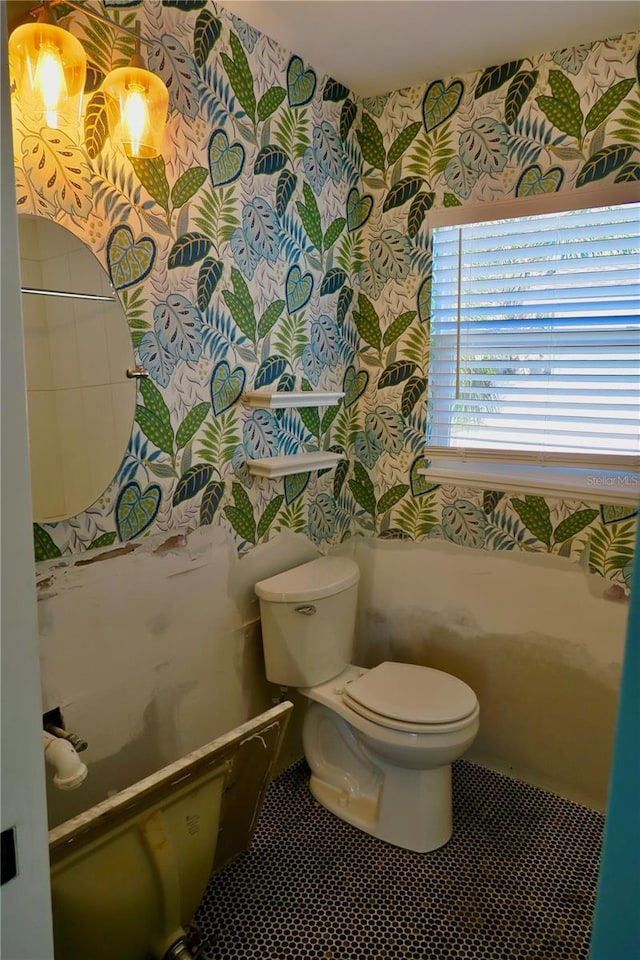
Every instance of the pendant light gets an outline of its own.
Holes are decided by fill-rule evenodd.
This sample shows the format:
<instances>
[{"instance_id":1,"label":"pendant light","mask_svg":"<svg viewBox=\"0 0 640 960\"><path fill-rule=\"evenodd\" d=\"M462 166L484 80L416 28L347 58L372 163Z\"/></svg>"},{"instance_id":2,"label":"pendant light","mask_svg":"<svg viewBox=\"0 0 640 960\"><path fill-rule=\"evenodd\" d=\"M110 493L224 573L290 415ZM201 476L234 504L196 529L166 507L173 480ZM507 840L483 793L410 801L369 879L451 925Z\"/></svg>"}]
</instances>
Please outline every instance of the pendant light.
<instances>
[{"instance_id":1,"label":"pendant light","mask_svg":"<svg viewBox=\"0 0 640 960\"><path fill-rule=\"evenodd\" d=\"M55 15L51 9L49 3L45 3L37 21L17 27L9 37L9 52L11 76L24 114L41 126L56 129L63 129L72 135L79 130L86 73L86 55L79 40L68 31L58 26Z\"/></svg>"},{"instance_id":2,"label":"pendant light","mask_svg":"<svg viewBox=\"0 0 640 960\"><path fill-rule=\"evenodd\" d=\"M112 146L121 145L128 157L141 159L154 158L160 154L167 116L169 100L168 90L160 78L148 70L140 52L139 39L136 43L136 50L128 66L117 68L109 73L103 82L102 90L106 97L108 121Z\"/></svg>"}]
</instances>

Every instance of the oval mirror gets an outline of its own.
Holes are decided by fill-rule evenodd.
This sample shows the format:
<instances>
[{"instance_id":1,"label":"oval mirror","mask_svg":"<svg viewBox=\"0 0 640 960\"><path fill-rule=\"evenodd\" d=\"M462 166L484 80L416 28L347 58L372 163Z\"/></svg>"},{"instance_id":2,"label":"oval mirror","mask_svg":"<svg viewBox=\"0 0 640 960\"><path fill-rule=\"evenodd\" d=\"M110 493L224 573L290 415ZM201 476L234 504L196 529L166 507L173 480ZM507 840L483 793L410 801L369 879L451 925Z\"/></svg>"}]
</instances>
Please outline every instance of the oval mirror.
<instances>
[{"instance_id":1,"label":"oval mirror","mask_svg":"<svg viewBox=\"0 0 640 960\"><path fill-rule=\"evenodd\" d=\"M69 518L90 507L113 481L126 451L134 421L136 393L135 381L127 378L127 369L135 366L134 354L126 317L101 265L84 243L61 225L34 215L19 215L23 322L25 345L33 514L34 521L49 522Z\"/></svg>"}]
</instances>

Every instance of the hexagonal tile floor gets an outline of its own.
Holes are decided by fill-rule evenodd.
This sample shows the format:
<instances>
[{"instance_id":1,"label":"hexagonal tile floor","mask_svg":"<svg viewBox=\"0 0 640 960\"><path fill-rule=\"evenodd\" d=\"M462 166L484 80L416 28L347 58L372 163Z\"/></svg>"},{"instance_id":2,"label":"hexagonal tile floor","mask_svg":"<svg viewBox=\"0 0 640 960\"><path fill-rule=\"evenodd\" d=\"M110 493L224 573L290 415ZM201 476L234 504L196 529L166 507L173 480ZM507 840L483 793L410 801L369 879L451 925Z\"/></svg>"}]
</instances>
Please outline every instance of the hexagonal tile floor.
<instances>
[{"instance_id":1,"label":"hexagonal tile floor","mask_svg":"<svg viewBox=\"0 0 640 960\"><path fill-rule=\"evenodd\" d=\"M601 814L461 759L454 766L454 834L447 846L431 853L418 854L398 849L363 833L329 813L312 798L307 786L309 768L301 761L271 784L250 851L212 878L196 919L208 939L210 960L303 960L538 960L587 960L604 818Z\"/></svg>"}]
</instances>

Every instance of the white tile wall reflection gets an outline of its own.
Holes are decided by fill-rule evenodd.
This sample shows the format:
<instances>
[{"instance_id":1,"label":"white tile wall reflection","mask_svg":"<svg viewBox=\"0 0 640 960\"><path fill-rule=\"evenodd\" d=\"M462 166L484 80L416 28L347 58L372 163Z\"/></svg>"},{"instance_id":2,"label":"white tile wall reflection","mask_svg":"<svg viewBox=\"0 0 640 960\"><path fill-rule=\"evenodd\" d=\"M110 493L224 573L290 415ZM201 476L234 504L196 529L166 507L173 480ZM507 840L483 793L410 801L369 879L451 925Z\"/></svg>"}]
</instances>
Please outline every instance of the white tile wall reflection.
<instances>
[{"instance_id":1,"label":"white tile wall reflection","mask_svg":"<svg viewBox=\"0 0 640 960\"><path fill-rule=\"evenodd\" d=\"M34 520L45 521L71 516L90 506L111 482L123 458L129 440L135 408L135 383L126 377L126 369L135 364L128 326L117 298L110 302L23 294L23 315L26 359ZM82 242L59 225L36 217L20 216L21 278L23 287L114 296L106 273Z\"/></svg>"}]
</instances>

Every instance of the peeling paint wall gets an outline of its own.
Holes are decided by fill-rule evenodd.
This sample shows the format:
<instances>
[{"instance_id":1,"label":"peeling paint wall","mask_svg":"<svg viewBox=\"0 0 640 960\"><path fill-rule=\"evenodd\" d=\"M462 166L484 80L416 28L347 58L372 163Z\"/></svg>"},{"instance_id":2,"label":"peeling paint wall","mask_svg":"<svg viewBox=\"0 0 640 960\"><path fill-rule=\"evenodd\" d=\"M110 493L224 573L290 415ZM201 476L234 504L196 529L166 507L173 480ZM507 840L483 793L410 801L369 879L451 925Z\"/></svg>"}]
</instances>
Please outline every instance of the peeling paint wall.
<instances>
[{"instance_id":1,"label":"peeling paint wall","mask_svg":"<svg viewBox=\"0 0 640 960\"><path fill-rule=\"evenodd\" d=\"M164 538L151 539L126 556L111 561L106 551L99 562L84 566L58 561L42 566L38 589L44 710L61 706L68 729L86 739L90 745L84 756L90 773L80 789L66 793L53 788L48 775L50 825L56 825L269 708L283 693L265 680L257 603L253 590L255 581L317 557L317 551L306 538L286 532L241 561L230 537L222 531L205 527L184 540L174 539L167 550ZM293 723L282 763L302 756L298 725Z\"/></svg>"},{"instance_id":2,"label":"peeling paint wall","mask_svg":"<svg viewBox=\"0 0 640 960\"><path fill-rule=\"evenodd\" d=\"M358 539L352 546L361 571L356 661L370 667L387 659L411 662L444 670L463 679L475 690L481 705L480 732L468 758L602 810L605 806L628 609L627 604L606 598L606 585L600 578L558 558L476 551L450 544L425 541L415 544Z\"/></svg>"}]
</instances>

